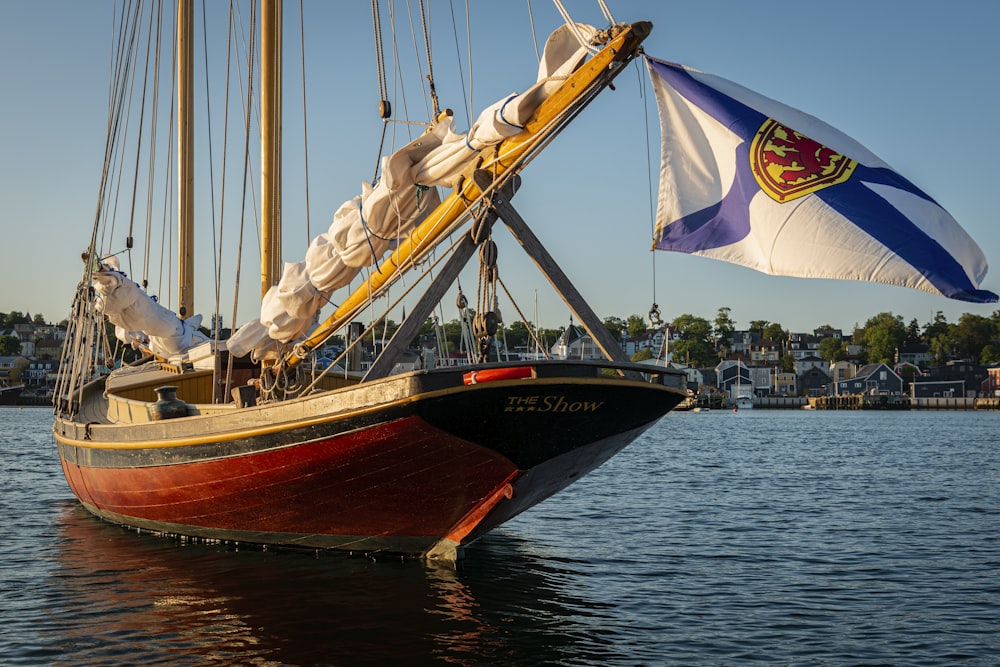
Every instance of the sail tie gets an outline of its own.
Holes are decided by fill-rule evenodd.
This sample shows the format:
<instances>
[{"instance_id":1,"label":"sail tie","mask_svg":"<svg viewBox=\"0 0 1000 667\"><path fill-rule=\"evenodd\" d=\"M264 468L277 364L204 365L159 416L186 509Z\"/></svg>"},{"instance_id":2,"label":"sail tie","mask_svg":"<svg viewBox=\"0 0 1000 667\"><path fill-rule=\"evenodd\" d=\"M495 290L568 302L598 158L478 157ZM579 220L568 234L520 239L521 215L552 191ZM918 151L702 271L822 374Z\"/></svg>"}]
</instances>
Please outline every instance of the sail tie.
<instances>
[{"instance_id":1,"label":"sail tie","mask_svg":"<svg viewBox=\"0 0 1000 667\"><path fill-rule=\"evenodd\" d=\"M379 264L379 254L377 253L371 240L371 236L375 235L370 228L365 219L363 209L363 203L359 197L358 204L358 208L361 225L365 233L365 238L371 252L376 270L381 270Z\"/></svg>"},{"instance_id":2,"label":"sail tie","mask_svg":"<svg viewBox=\"0 0 1000 667\"><path fill-rule=\"evenodd\" d=\"M502 121L509 126L522 130L524 129L524 125L522 125L507 119L504 112L510 102L519 96L518 94L512 94L505 100L500 109L498 115L501 121Z\"/></svg>"}]
</instances>

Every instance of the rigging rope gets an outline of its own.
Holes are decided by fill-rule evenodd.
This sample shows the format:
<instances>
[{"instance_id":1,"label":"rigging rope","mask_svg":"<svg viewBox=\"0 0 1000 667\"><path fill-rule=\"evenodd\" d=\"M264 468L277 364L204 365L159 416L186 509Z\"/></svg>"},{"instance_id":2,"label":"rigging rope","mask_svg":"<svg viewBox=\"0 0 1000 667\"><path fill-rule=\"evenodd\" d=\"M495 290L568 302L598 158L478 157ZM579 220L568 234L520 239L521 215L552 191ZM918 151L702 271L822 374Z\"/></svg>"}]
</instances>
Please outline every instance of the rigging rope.
<instances>
[{"instance_id":1,"label":"rigging rope","mask_svg":"<svg viewBox=\"0 0 1000 667\"><path fill-rule=\"evenodd\" d=\"M145 235L146 239L143 256L144 271L142 283L144 290L148 286L149 268L151 253L150 237L152 229L152 223L155 163L155 150L151 150L149 158L147 196L146 225ZM160 5L157 22L155 54L153 94L150 147L156 147L156 140L159 110L160 50L160 42L162 31L162 5ZM132 246L130 233L128 248Z\"/></svg>"},{"instance_id":2,"label":"rigging rope","mask_svg":"<svg viewBox=\"0 0 1000 667\"><path fill-rule=\"evenodd\" d=\"M207 27L206 3L202 1L202 24L205 74L205 87L207 139L208 146L210 205L211 209L213 274L216 278L214 288L214 297L215 305L214 312L218 313L218 306L220 299L220 291L219 276L221 276L218 248L216 244L216 224L214 182L214 161L212 135L212 118L210 100Z\"/></svg>"},{"instance_id":3,"label":"rigging rope","mask_svg":"<svg viewBox=\"0 0 1000 667\"><path fill-rule=\"evenodd\" d=\"M391 115L391 106L389 105L385 69L381 22L378 0L372 0L371 4L373 25L377 75L379 90L380 101L379 108L379 114L381 118L386 119Z\"/></svg>"},{"instance_id":4,"label":"rigging rope","mask_svg":"<svg viewBox=\"0 0 1000 667\"><path fill-rule=\"evenodd\" d=\"M244 105L244 144L243 167L242 196L241 201L245 203L241 208L236 260L235 264L236 270L233 299L232 322L236 323L241 283L241 271L246 219L246 203L248 192L248 181L252 182L249 191L254 208L254 217L256 217L256 202L250 169L250 130L253 113L253 80L252 76L254 61L256 28L256 12L252 10L250 20L250 42L246 46L247 87ZM225 396L229 396L234 361L232 355L228 355L226 379ZM232 4L230 16L232 24Z\"/></svg>"},{"instance_id":5,"label":"rigging rope","mask_svg":"<svg viewBox=\"0 0 1000 667\"><path fill-rule=\"evenodd\" d=\"M152 42L151 36L153 25L153 7L150 6L149 22L147 27L146 50L146 58L143 70L144 74L141 91L140 107L138 123L139 127L135 163L133 174L131 198L126 245L130 250L132 246L133 229L139 172L139 164L142 150L137 149L142 146L145 126L144 124L146 104L146 93L148 89L148 82L150 53ZM133 273L131 251L128 255L129 263L129 272Z\"/></svg>"},{"instance_id":6,"label":"rigging rope","mask_svg":"<svg viewBox=\"0 0 1000 667\"><path fill-rule=\"evenodd\" d=\"M541 55L539 51L534 19L531 3L531 0L527 0L527 6L530 26L531 28L532 40L536 56L536 60L540 62L541 60Z\"/></svg>"},{"instance_id":7,"label":"rigging rope","mask_svg":"<svg viewBox=\"0 0 1000 667\"><path fill-rule=\"evenodd\" d=\"M305 52L304 17L303 0L299 0L301 61L302 92L303 134L303 141L305 205L306 233L306 242L307 246L312 240L309 199L309 170L307 120L306 87Z\"/></svg>"},{"instance_id":8,"label":"rigging rope","mask_svg":"<svg viewBox=\"0 0 1000 667\"><path fill-rule=\"evenodd\" d=\"M636 63L636 70L639 82L640 96L643 102L647 171L647 191L649 203L649 209L651 232L651 239L655 247L655 235L656 223L655 203L657 199L654 189L653 166L651 151L650 111L648 101L649 97L646 85L646 79L642 74L641 67ZM653 305L650 311L650 318L655 328L660 325L660 312L657 304L656 287L656 271L657 253L651 248L651 277Z\"/></svg>"},{"instance_id":9,"label":"rigging rope","mask_svg":"<svg viewBox=\"0 0 1000 667\"><path fill-rule=\"evenodd\" d=\"M472 122L471 111L473 107L472 96L473 71L472 60L471 37L471 30L469 24L469 9L468 2L466 2L466 22L467 44L467 51L469 55L469 89L466 93L465 78L461 73L461 67L458 68L460 81L462 90L462 96L465 106L467 124L471 126ZM455 20L454 2L452 1L450 5L454 40L456 52L456 62L461 63L462 58L459 46L457 26Z\"/></svg>"},{"instance_id":10,"label":"rigging rope","mask_svg":"<svg viewBox=\"0 0 1000 667\"><path fill-rule=\"evenodd\" d=\"M373 183L377 181L381 158L383 153L388 124L388 120L391 116L391 104L388 98L388 90L386 80L386 74L384 58L384 47L382 35L381 19L378 0L372 0L371 4L376 58L377 79L379 90L379 116L383 121L381 133L376 154L376 160L372 179Z\"/></svg>"},{"instance_id":11,"label":"rigging rope","mask_svg":"<svg viewBox=\"0 0 1000 667\"><path fill-rule=\"evenodd\" d=\"M430 32L424 0L420 0L419 7L421 18L428 70L427 78L432 103L433 117L436 118L440 115L440 106L434 82L432 52L430 42Z\"/></svg>"},{"instance_id":12,"label":"rigging rope","mask_svg":"<svg viewBox=\"0 0 1000 667\"><path fill-rule=\"evenodd\" d=\"M605 18L609 25L615 25L616 23L605 1L606 0L597 0L600 6Z\"/></svg>"},{"instance_id":13,"label":"rigging rope","mask_svg":"<svg viewBox=\"0 0 1000 667\"><path fill-rule=\"evenodd\" d=\"M570 28L580 45L586 48L592 53L596 53L598 49L587 40L580 31L576 23L571 17L569 13L564 6L561 0L553 0L553 1L563 18L566 25Z\"/></svg>"},{"instance_id":14,"label":"rigging rope","mask_svg":"<svg viewBox=\"0 0 1000 667\"><path fill-rule=\"evenodd\" d=\"M222 177L220 200L219 231L218 230L219 247L223 247L226 193L228 153L229 115L230 101L230 86L226 84L224 97L223 148L223 153L221 169ZM232 65L233 43L233 35L234 29L232 4L230 4L228 15L227 38L226 81L229 82ZM217 262L216 287L214 312L221 315L221 261ZM216 317L213 329L213 334L217 341L221 338L221 330L222 326L221 317ZM229 388L228 383L222 396L229 396ZM236 315L234 311L232 320L234 324ZM227 371L227 383L230 379Z\"/></svg>"}]
</instances>

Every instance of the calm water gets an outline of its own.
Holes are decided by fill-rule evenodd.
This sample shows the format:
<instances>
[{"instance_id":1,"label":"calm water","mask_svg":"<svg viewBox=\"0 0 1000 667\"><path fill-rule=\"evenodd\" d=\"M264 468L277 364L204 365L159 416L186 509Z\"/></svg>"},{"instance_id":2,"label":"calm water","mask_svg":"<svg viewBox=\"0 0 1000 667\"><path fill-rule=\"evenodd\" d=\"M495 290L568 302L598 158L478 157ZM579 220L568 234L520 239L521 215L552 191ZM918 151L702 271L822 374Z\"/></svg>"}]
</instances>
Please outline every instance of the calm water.
<instances>
[{"instance_id":1,"label":"calm water","mask_svg":"<svg viewBox=\"0 0 1000 667\"><path fill-rule=\"evenodd\" d=\"M747 665L996 665L1000 651L1000 413L949 412L871 413L757 411L674 414L592 476L473 545L458 571L400 562L186 544L136 533L95 520L75 504L58 468L47 408L0 408L0 452L4 469L0 495L0 665L315 665L446 663L466 665L610 664Z\"/></svg>"}]
</instances>

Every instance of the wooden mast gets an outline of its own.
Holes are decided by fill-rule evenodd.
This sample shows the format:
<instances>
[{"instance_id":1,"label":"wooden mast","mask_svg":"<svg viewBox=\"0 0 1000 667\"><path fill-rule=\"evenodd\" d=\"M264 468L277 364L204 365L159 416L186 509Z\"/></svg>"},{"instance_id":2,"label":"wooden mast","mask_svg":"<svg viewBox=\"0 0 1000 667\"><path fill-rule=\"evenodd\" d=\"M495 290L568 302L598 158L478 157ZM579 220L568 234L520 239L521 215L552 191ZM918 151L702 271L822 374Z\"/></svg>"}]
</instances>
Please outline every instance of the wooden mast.
<instances>
[{"instance_id":1,"label":"wooden mast","mask_svg":"<svg viewBox=\"0 0 1000 667\"><path fill-rule=\"evenodd\" d=\"M178 315L182 320L193 314L194 284L194 172L193 148L194 138L193 80L193 0L178 0L177 23L177 65L178 93L177 97L178 133L178 278L179 282L178 303Z\"/></svg>"},{"instance_id":2,"label":"wooden mast","mask_svg":"<svg viewBox=\"0 0 1000 667\"><path fill-rule=\"evenodd\" d=\"M261 295L278 282L281 274L281 95L281 40L282 0L263 0L261 4L261 177L262 199Z\"/></svg>"}]
</instances>

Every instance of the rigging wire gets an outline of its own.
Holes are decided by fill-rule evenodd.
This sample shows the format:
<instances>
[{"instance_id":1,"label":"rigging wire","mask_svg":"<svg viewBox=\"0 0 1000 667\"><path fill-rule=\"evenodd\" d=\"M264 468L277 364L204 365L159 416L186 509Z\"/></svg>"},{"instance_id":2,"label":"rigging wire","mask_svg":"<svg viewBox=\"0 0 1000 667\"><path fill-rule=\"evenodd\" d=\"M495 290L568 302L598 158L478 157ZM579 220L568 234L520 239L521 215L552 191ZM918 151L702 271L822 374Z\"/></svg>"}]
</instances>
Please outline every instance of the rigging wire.
<instances>
[{"instance_id":1,"label":"rigging wire","mask_svg":"<svg viewBox=\"0 0 1000 667\"><path fill-rule=\"evenodd\" d=\"M389 117L391 109L389 105L386 78L384 56L384 47L382 35L381 18L378 0L371 1L377 75L379 90L380 101L379 112L380 117L384 119Z\"/></svg>"},{"instance_id":2,"label":"rigging wire","mask_svg":"<svg viewBox=\"0 0 1000 667\"><path fill-rule=\"evenodd\" d=\"M466 28L467 50L469 57L469 61L468 65L469 71L469 89L466 93L465 77L461 73L461 67L458 68L462 92L462 97L465 107L467 125L472 126L471 109L473 108L472 97L473 69L472 60L471 37L471 28L469 22L469 8L468 1L466 1ZM449 3L451 14L452 24L456 55L456 62L460 64L462 60L461 51L459 45L457 25L455 19L454 0Z\"/></svg>"},{"instance_id":3,"label":"rigging wire","mask_svg":"<svg viewBox=\"0 0 1000 667\"><path fill-rule=\"evenodd\" d=\"M407 2L406 9L412 43L414 50L414 61L421 79L425 80L423 69L423 63L419 53L419 43L416 35L416 31L412 12L409 4ZM399 88L403 88L404 77L400 76L402 69L397 46L394 12L392 16L394 53L395 65L395 81ZM427 104L429 96L424 96L425 114L433 121L435 117L431 115L431 110ZM406 106L406 100L404 95L404 117L411 117ZM395 5L390 5L391 12Z\"/></svg>"},{"instance_id":4,"label":"rigging wire","mask_svg":"<svg viewBox=\"0 0 1000 667\"><path fill-rule=\"evenodd\" d=\"M237 321L238 306L241 281L241 271L246 221L246 205L249 181L251 200L254 205L254 214L256 218L256 200L253 196L254 192L250 167L250 131L253 114L253 80L252 75L254 64L256 18L257 12L252 8L250 18L249 43L245 45L247 81L247 88L245 92L244 115L244 146L241 209L237 248L232 317L233 324ZM229 355L226 378L225 396L229 396L231 388L233 357ZM243 25L241 16L238 24ZM231 17L233 4L231 4Z\"/></svg>"},{"instance_id":5,"label":"rigging wire","mask_svg":"<svg viewBox=\"0 0 1000 667\"><path fill-rule=\"evenodd\" d=\"M376 182L388 127L388 120L391 116L391 103L388 98L388 92L386 80L386 73L384 55L384 46L382 34L381 17L378 0L371 0L372 16L376 62L377 80L379 91L379 116L383 122L376 157L376 163L373 172L372 183Z\"/></svg>"},{"instance_id":6,"label":"rigging wire","mask_svg":"<svg viewBox=\"0 0 1000 667\"><path fill-rule=\"evenodd\" d=\"M256 63L257 18L258 14L256 0L251 0L248 12L250 16L248 30L240 30L239 34L247 60L247 71L246 75L247 91L243 89L244 78L236 77L240 87L241 102L244 106L246 117L245 133L246 137L244 159L249 160L249 133L255 110L258 129L260 125L260 113L259 106L254 105L255 98L252 85L254 68ZM246 207L246 196L249 194L253 218L258 223L254 226L257 233L257 248L261 248L260 214L257 201L258 191L254 178L254 171L250 170L248 176L250 184L249 190L244 186L244 197L242 206ZM231 1L231 7L236 6L236 24L241 27L247 24L238 4ZM239 43L234 49L239 53ZM245 216L245 210L240 214Z\"/></svg>"},{"instance_id":7,"label":"rigging wire","mask_svg":"<svg viewBox=\"0 0 1000 667\"><path fill-rule=\"evenodd\" d=\"M109 85L107 136L104 159L97 204L88 253L93 256L87 257L87 277L100 255L99 247L103 247L108 233L108 215L105 203L110 198L113 187L115 164L120 162L117 158L119 147L118 139L124 114L127 73L132 66L134 49L134 25L138 10L131 21L127 18L124 4L120 18L113 21L112 32L117 27L117 53L112 49L111 59L112 79ZM126 26L133 26L131 33ZM98 245L99 232L102 239Z\"/></svg>"},{"instance_id":8,"label":"rigging wire","mask_svg":"<svg viewBox=\"0 0 1000 667\"><path fill-rule=\"evenodd\" d=\"M168 242L168 238L174 237L173 221L175 220L177 203L175 195L178 180L174 177L174 167L175 151L168 151L166 170L164 177L165 190L164 195L163 218L161 222L160 257L159 279L156 291L162 297L164 279L167 283L167 303L172 302L173 270L173 252L174 244ZM178 49L176 33L171 40L172 45L171 68L172 73L170 95L171 100L177 100L178 75L177 70ZM176 118L176 104L170 104L168 146L175 146ZM176 15L171 23L176 32L177 24Z\"/></svg>"},{"instance_id":9,"label":"rigging wire","mask_svg":"<svg viewBox=\"0 0 1000 667\"><path fill-rule=\"evenodd\" d=\"M656 223L654 206L656 199L654 191L653 166L651 148L650 112L648 102L649 93L647 88L646 79L643 75L637 59L635 62L640 94L643 104L647 170L647 192L649 204L650 228L651 240L655 246L655 233ZM656 293L656 254L655 249L651 247L652 296L654 307L657 302Z\"/></svg>"},{"instance_id":10,"label":"rigging wire","mask_svg":"<svg viewBox=\"0 0 1000 667\"><path fill-rule=\"evenodd\" d=\"M222 178L220 189L220 203L218 241L220 249L224 246L226 195L228 152L229 119L230 101L230 80L234 45L233 40L234 26L232 1L230 3L227 19L227 36L225 78L223 110L223 145L221 170ZM217 263L216 288L214 313L221 315L222 260L220 250ZM213 326L213 336L217 341L221 339L221 332L222 326L221 317L216 317ZM235 323L235 313L231 323ZM229 396L227 387L225 396Z\"/></svg>"},{"instance_id":11,"label":"rigging wire","mask_svg":"<svg viewBox=\"0 0 1000 667\"><path fill-rule=\"evenodd\" d=\"M612 14L605 1L606 0L598 0L599 5L605 18L609 25L615 25L616 23Z\"/></svg>"},{"instance_id":12,"label":"rigging wire","mask_svg":"<svg viewBox=\"0 0 1000 667\"><path fill-rule=\"evenodd\" d=\"M150 144L151 148L149 157L146 212L145 244L143 258L144 271L142 283L144 290L148 285L149 269L151 255L150 238L152 226L155 164L155 151L158 121L159 112L160 62L163 7L160 3L157 20L155 54L152 114L150 126ZM130 250L132 246L132 236L130 232L127 246Z\"/></svg>"},{"instance_id":13,"label":"rigging wire","mask_svg":"<svg viewBox=\"0 0 1000 667\"><path fill-rule=\"evenodd\" d=\"M303 0L299 1L301 59L302 93L303 133L304 181L306 232L306 242L307 246L312 240L309 199L309 177L308 136L306 85L305 50L304 15Z\"/></svg>"},{"instance_id":14,"label":"rigging wire","mask_svg":"<svg viewBox=\"0 0 1000 667\"><path fill-rule=\"evenodd\" d=\"M209 179L209 197L211 214L212 238L212 251L213 273L216 278L214 288L215 312L217 314L221 288L219 278L221 272L218 248L216 244L216 229L214 163L212 133L212 119L210 99L208 46L207 33L207 22L206 1L202 0L202 24L204 60L207 139L209 167L208 171Z\"/></svg>"},{"instance_id":15,"label":"rigging wire","mask_svg":"<svg viewBox=\"0 0 1000 667\"><path fill-rule=\"evenodd\" d=\"M146 61L143 67L142 78L142 94L139 106L139 129L138 146L142 147L142 137L145 130L146 106L146 92L149 88L149 69L150 53L153 43L153 6L149 5L149 23L146 27ZM126 247L132 248L132 240L133 226L135 222L135 202L139 186L139 159L142 155L142 151L137 149L135 153L135 165L132 177L132 200L129 208L128 225L128 231L125 243ZM132 273L132 253L128 252L129 273ZM150 146L150 161L154 150Z\"/></svg>"},{"instance_id":16,"label":"rigging wire","mask_svg":"<svg viewBox=\"0 0 1000 667\"><path fill-rule=\"evenodd\" d=\"M536 60L540 62L541 60L541 55L539 51L538 42L532 8L531 0L527 0L527 7L530 26L531 27L532 41L536 55Z\"/></svg>"},{"instance_id":17,"label":"rigging wire","mask_svg":"<svg viewBox=\"0 0 1000 667\"><path fill-rule=\"evenodd\" d=\"M553 2L562 16L566 25L569 27L580 45L586 48L592 53L596 53L598 49L584 37L563 4L561 0L553 0Z\"/></svg>"},{"instance_id":18,"label":"rigging wire","mask_svg":"<svg viewBox=\"0 0 1000 667\"><path fill-rule=\"evenodd\" d=\"M422 23L424 43L428 69L427 79L429 87L429 91L432 103L433 117L436 118L440 115L440 106L434 81L433 70L433 60L431 47L430 28L427 13L425 6L425 0L419 0L419 9Z\"/></svg>"},{"instance_id":19,"label":"rigging wire","mask_svg":"<svg viewBox=\"0 0 1000 667\"><path fill-rule=\"evenodd\" d=\"M122 89L121 93L127 101L119 111L124 116L124 125L123 136L127 137L132 117L131 108L135 93L136 64L138 45L138 38L141 28L141 14L137 5L130 24L130 33L128 53L126 67L123 72ZM125 161L125 141L116 142L115 151L117 155L114 160L117 167L117 174L113 177L114 187L114 201L111 205L111 217L109 225L107 218L107 211L105 211L105 220L104 235L102 239L102 247L108 247L113 241L117 218L118 204L124 179ZM138 159L139 153L137 148L137 162L135 174L138 172Z\"/></svg>"}]
</instances>

